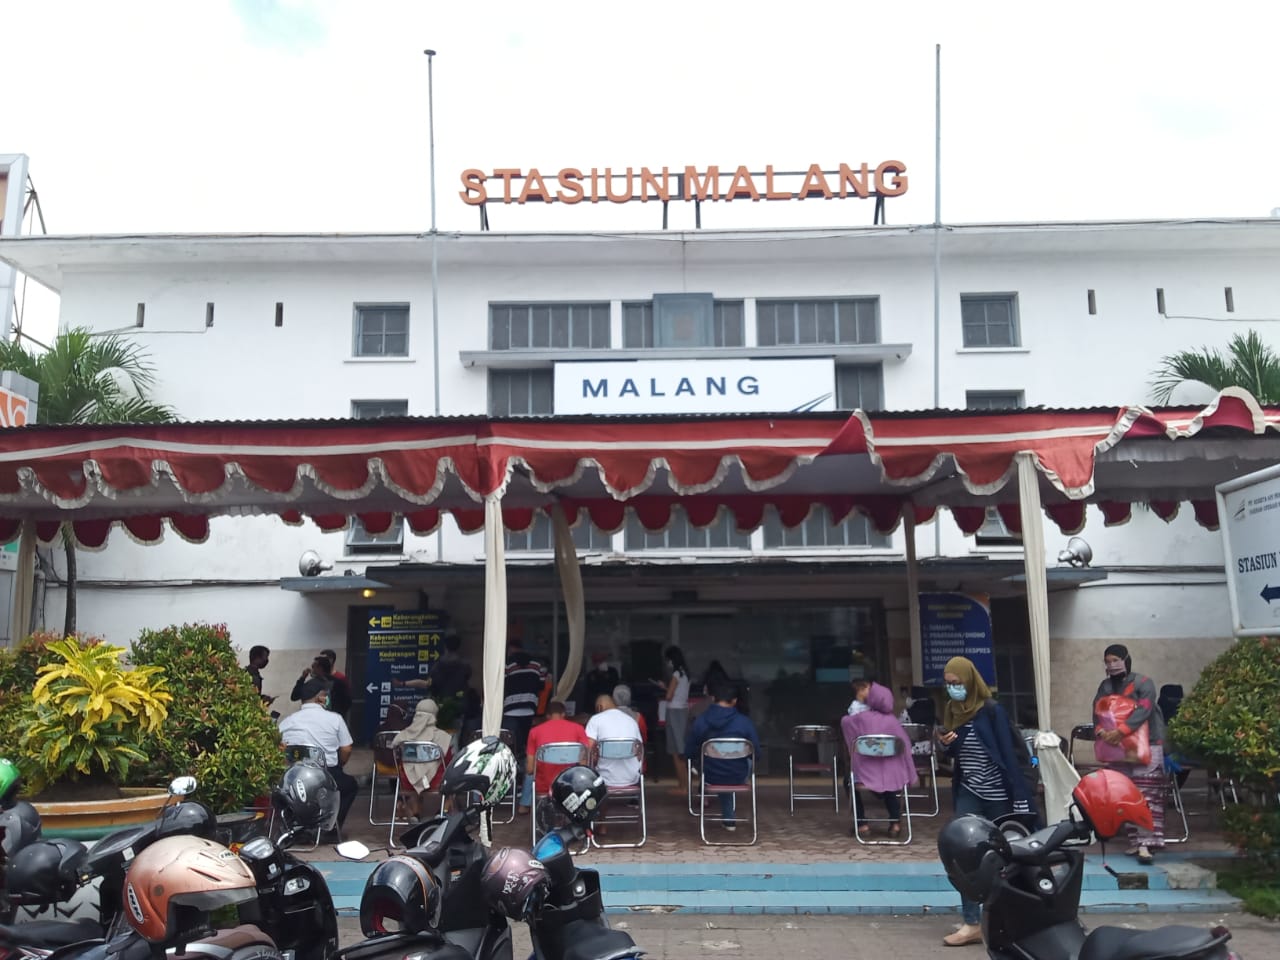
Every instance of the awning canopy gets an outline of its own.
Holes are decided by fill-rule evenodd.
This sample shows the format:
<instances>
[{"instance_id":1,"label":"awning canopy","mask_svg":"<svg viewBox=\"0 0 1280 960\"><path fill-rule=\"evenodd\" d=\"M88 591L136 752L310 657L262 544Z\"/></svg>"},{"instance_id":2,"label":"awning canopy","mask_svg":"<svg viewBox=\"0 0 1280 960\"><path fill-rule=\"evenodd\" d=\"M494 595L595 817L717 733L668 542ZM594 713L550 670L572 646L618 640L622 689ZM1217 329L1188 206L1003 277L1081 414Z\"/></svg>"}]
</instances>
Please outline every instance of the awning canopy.
<instances>
[{"instance_id":1,"label":"awning canopy","mask_svg":"<svg viewBox=\"0 0 1280 960\"><path fill-rule=\"evenodd\" d=\"M17 538L23 520L35 521L38 538L50 543L68 519L80 546L100 548L115 525L143 543L160 541L166 526L190 541L205 540L210 516L273 513L294 524L309 519L325 530L343 529L355 515L374 534L387 530L399 514L417 534L431 532L447 510L465 532L483 529L485 499L500 499L503 522L511 530L527 529L537 512L559 502L570 520L617 531L630 511L651 531L664 528L678 504L695 525L706 526L727 510L743 532L760 526L771 506L784 526L800 525L814 508L826 508L833 523L860 511L882 532L894 530L908 506L918 523L947 507L965 533L981 527L987 506L996 506L1010 531L1020 531L1015 454L1033 453L1045 512L1065 533L1080 530L1092 503L1108 525L1125 521L1133 503L1145 503L1167 520L1189 501L1200 524L1217 527L1213 485L1280 460L1280 408L1263 408L1243 390L1227 389L1206 407L1053 409L757 416L546 418L402 418L373 421L296 421L29 427L0 431L0 542Z\"/></svg>"}]
</instances>

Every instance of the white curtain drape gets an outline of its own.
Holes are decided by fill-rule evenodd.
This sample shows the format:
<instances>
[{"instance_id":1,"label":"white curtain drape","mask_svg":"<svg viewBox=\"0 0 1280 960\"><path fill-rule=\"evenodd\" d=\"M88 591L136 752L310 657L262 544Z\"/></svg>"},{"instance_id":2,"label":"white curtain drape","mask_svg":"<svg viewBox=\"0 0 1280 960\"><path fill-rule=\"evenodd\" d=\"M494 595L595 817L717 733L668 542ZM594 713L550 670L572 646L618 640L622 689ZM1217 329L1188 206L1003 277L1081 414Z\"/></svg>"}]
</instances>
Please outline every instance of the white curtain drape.
<instances>
[{"instance_id":1,"label":"white curtain drape","mask_svg":"<svg viewBox=\"0 0 1280 960\"><path fill-rule=\"evenodd\" d=\"M1038 472L1035 465L1034 454L1023 452L1016 455L1028 614L1039 730L1051 731L1050 656L1044 535Z\"/></svg>"},{"instance_id":2,"label":"white curtain drape","mask_svg":"<svg viewBox=\"0 0 1280 960\"><path fill-rule=\"evenodd\" d=\"M504 529L500 497L486 497L484 534L485 554L485 572L482 732L486 736L497 735L501 727L508 624L507 619L507 602Z\"/></svg>"},{"instance_id":3,"label":"white curtain drape","mask_svg":"<svg viewBox=\"0 0 1280 960\"><path fill-rule=\"evenodd\" d=\"M30 633L34 594L36 551L36 538L33 521L23 521L19 543L17 565L12 584L11 607L11 620L9 626L9 634L12 646L16 647Z\"/></svg>"},{"instance_id":4,"label":"white curtain drape","mask_svg":"<svg viewBox=\"0 0 1280 960\"><path fill-rule=\"evenodd\" d=\"M585 625L585 609L583 585L576 550L568 523L561 505L556 503L552 511L555 558L564 604L569 636L569 647L566 665L555 692L555 698L562 701L567 700L572 692L581 671L584 651ZM589 704L579 708L589 711L594 707Z\"/></svg>"}]
</instances>

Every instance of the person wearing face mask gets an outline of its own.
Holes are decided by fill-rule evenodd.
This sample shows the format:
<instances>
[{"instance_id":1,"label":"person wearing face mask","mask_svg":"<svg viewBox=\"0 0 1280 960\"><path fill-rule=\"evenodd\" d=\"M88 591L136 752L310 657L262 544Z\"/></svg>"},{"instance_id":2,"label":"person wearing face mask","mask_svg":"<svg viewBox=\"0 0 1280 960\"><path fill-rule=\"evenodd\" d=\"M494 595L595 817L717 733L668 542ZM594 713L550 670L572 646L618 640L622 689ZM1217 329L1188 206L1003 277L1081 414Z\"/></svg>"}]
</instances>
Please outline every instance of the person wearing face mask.
<instances>
[{"instance_id":1,"label":"person wearing face mask","mask_svg":"<svg viewBox=\"0 0 1280 960\"><path fill-rule=\"evenodd\" d=\"M870 835L862 794L864 788L876 795L884 803L890 824L888 828L888 836L895 839L901 835L901 793L905 786L917 784L918 779L915 764L909 749L910 740L900 722L893 714L893 695L887 687L865 680L856 680L854 684L855 698L841 724L841 729L848 752L855 783L859 787L854 796L859 824L857 833L864 838ZM892 757L870 757L856 752L855 743L860 736L887 735L896 737L904 746L903 751Z\"/></svg>"},{"instance_id":2,"label":"person wearing face mask","mask_svg":"<svg viewBox=\"0 0 1280 960\"><path fill-rule=\"evenodd\" d=\"M1147 865L1153 861L1152 851L1163 848L1164 798L1167 785L1164 767L1163 749L1165 722L1157 701L1156 686L1150 678L1133 672L1131 658L1126 647L1120 644L1112 644L1104 650L1103 664L1106 676L1099 686L1094 702L1095 719L1100 714L1100 701L1108 697L1122 697L1134 702L1133 710L1112 729L1106 729L1099 723L1097 730L1097 739L1115 747L1145 727L1150 749L1150 761L1133 763L1117 762L1106 764L1128 775L1142 793L1152 813L1153 829L1149 832L1128 824L1129 848L1124 852Z\"/></svg>"},{"instance_id":3,"label":"person wearing face mask","mask_svg":"<svg viewBox=\"0 0 1280 960\"><path fill-rule=\"evenodd\" d=\"M992 696L991 691L972 662L965 657L954 657L945 665L944 676L947 696L939 742L953 762L953 798L956 817L974 813L992 822L1014 813L1036 818L1033 788L1024 771L1031 768L1026 746L1003 707ZM963 924L953 933L943 938L944 945L955 946L982 943L981 904L962 897Z\"/></svg>"}]
</instances>

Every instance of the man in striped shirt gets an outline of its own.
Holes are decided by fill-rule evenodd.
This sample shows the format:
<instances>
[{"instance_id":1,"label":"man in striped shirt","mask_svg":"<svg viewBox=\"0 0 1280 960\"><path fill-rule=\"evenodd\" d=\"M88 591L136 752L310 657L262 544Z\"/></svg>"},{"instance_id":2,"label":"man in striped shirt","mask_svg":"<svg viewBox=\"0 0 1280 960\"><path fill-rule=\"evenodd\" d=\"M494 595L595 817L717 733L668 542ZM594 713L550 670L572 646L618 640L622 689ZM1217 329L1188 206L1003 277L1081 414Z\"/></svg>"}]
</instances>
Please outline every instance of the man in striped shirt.
<instances>
[{"instance_id":1,"label":"man in striped shirt","mask_svg":"<svg viewBox=\"0 0 1280 960\"><path fill-rule=\"evenodd\" d=\"M519 770L523 770L528 737L544 688L549 684L549 675L545 667L523 650L521 640L512 637L508 642L508 656L505 672L502 727L511 731L513 739L513 750L519 764Z\"/></svg>"}]
</instances>

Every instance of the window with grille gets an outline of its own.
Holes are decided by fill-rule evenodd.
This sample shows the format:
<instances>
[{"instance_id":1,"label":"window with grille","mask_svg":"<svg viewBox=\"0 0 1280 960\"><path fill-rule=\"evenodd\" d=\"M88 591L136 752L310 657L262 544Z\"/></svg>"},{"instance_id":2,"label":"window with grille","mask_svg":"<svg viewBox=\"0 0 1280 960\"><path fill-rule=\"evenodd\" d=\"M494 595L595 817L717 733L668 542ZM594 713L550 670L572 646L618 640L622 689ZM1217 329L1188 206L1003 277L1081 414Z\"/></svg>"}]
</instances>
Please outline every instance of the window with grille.
<instances>
[{"instance_id":1,"label":"window with grille","mask_svg":"<svg viewBox=\"0 0 1280 960\"><path fill-rule=\"evenodd\" d=\"M851 515L839 524L832 525L829 512L821 507L812 510L803 523L793 528L783 527L777 512L772 507L766 510L763 528L765 549L806 548L811 549L849 547L863 547L886 548L890 542L889 536L877 532L868 519L860 514Z\"/></svg>"},{"instance_id":2,"label":"window with grille","mask_svg":"<svg viewBox=\"0 0 1280 960\"><path fill-rule=\"evenodd\" d=\"M723 511L714 523L704 528L695 527L684 512L677 507L672 510L670 523L663 531L649 532L634 514L628 513L625 528L625 548L627 552L651 550L697 550L728 549L751 550L751 538L749 533L740 533L731 512Z\"/></svg>"},{"instance_id":3,"label":"window with grille","mask_svg":"<svg viewBox=\"0 0 1280 960\"><path fill-rule=\"evenodd\" d=\"M488 371L489 395L489 415L494 416L526 416L551 415L554 411L554 371L545 369L525 370L492 370Z\"/></svg>"},{"instance_id":4,"label":"window with grille","mask_svg":"<svg viewBox=\"0 0 1280 960\"><path fill-rule=\"evenodd\" d=\"M1013 391L966 391L966 408L973 410L1005 410L1022 408L1025 404L1023 391L1011 390Z\"/></svg>"},{"instance_id":5,"label":"window with grille","mask_svg":"<svg viewBox=\"0 0 1280 960\"><path fill-rule=\"evenodd\" d=\"M345 553L349 555L380 554L400 554L403 548L404 530L403 518L396 517L387 531L377 534L370 534L357 517L352 517L345 538ZM353 400L351 404L353 417L359 419L373 419L385 416L402 416L407 414L408 401L401 399L386 400Z\"/></svg>"},{"instance_id":6,"label":"window with grille","mask_svg":"<svg viewBox=\"0 0 1280 960\"><path fill-rule=\"evenodd\" d=\"M554 551L554 530L551 518L544 512L536 511L533 523L528 530L521 532L507 531L505 537L506 550L510 552ZM612 535L599 530L588 519L584 519L570 530L573 542L578 551L595 552L612 552Z\"/></svg>"},{"instance_id":7,"label":"window with grille","mask_svg":"<svg viewBox=\"0 0 1280 960\"><path fill-rule=\"evenodd\" d=\"M405 304L357 304L355 309L353 353L358 357L408 357L409 306Z\"/></svg>"},{"instance_id":8,"label":"window with grille","mask_svg":"<svg viewBox=\"0 0 1280 960\"><path fill-rule=\"evenodd\" d=\"M606 349L610 347L610 305L606 302L587 303L544 303L490 304L490 349L495 350Z\"/></svg>"},{"instance_id":9,"label":"window with grille","mask_svg":"<svg viewBox=\"0 0 1280 960\"><path fill-rule=\"evenodd\" d=\"M758 300L756 305L757 323L757 341L759 346L821 344L873 344L879 342L878 297L830 299Z\"/></svg>"},{"instance_id":10,"label":"window with grille","mask_svg":"<svg viewBox=\"0 0 1280 960\"><path fill-rule=\"evenodd\" d=\"M677 338L664 335L673 331L674 322L669 322L664 330L656 324L654 301L623 303L623 347L630 348L670 347L676 346L715 347L731 347L744 345L744 306L741 300L712 300L709 326L705 331L699 330L696 335L696 342L676 342Z\"/></svg>"},{"instance_id":11,"label":"window with grille","mask_svg":"<svg viewBox=\"0 0 1280 960\"><path fill-rule=\"evenodd\" d=\"M836 409L874 411L884 409L882 368L878 365L860 365L836 366Z\"/></svg>"},{"instance_id":12,"label":"window with grille","mask_svg":"<svg viewBox=\"0 0 1280 960\"><path fill-rule=\"evenodd\" d=\"M1001 294L997 295L962 295L961 302L963 333L963 345L967 348L1000 347L1015 347L1020 345L1016 294Z\"/></svg>"}]
</instances>

